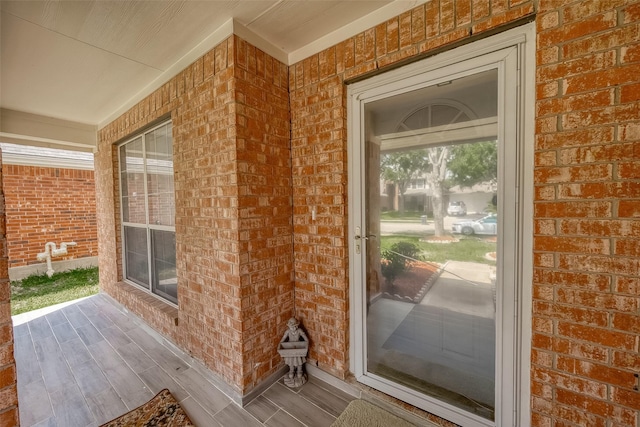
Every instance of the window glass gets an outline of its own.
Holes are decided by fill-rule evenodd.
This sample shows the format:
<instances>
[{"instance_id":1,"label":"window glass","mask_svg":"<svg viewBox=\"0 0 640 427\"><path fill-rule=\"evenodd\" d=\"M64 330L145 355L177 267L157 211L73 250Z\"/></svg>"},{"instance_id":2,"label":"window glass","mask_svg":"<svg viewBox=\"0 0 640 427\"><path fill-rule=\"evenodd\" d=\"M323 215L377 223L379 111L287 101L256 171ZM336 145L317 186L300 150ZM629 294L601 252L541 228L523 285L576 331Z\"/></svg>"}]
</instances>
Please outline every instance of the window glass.
<instances>
[{"instance_id":1,"label":"window glass","mask_svg":"<svg viewBox=\"0 0 640 427\"><path fill-rule=\"evenodd\" d=\"M496 216L487 216L488 211L496 211L498 207L491 204L498 186L497 97L498 71L490 70L452 80L442 85L422 87L386 98L377 99L364 105L365 134L369 136L364 148L366 163L364 189L366 196L365 228L369 235L363 256L367 263L367 277L364 283L367 312L366 367L369 373L394 386L399 385L427 397L436 399L485 419L493 420L495 407L496 279L496 260L486 257L488 253L498 254ZM418 190L417 182L425 183Z\"/></svg>"},{"instance_id":2,"label":"window glass","mask_svg":"<svg viewBox=\"0 0 640 427\"><path fill-rule=\"evenodd\" d=\"M157 225L175 226L175 215L173 177L172 145L170 138L171 126L168 124L160 128L154 130L145 135L147 166L147 183L149 207L149 223Z\"/></svg>"},{"instance_id":3,"label":"window glass","mask_svg":"<svg viewBox=\"0 0 640 427\"><path fill-rule=\"evenodd\" d=\"M124 227L125 260L126 264L126 278L140 285L147 286L149 281L148 255L146 229L134 227Z\"/></svg>"},{"instance_id":4,"label":"window glass","mask_svg":"<svg viewBox=\"0 0 640 427\"><path fill-rule=\"evenodd\" d=\"M177 289L175 235L175 206L173 172L172 128L171 123L165 123L121 145L119 149L120 164L121 204L122 214L124 275L125 279L146 289L172 302L177 303Z\"/></svg>"},{"instance_id":5,"label":"window glass","mask_svg":"<svg viewBox=\"0 0 640 427\"><path fill-rule=\"evenodd\" d=\"M142 138L137 138L129 143L120 147L120 165L123 217L123 221L132 223L145 224L144 167L142 147Z\"/></svg>"},{"instance_id":6,"label":"window glass","mask_svg":"<svg viewBox=\"0 0 640 427\"><path fill-rule=\"evenodd\" d=\"M154 274L153 286L155 292L160 294L177 303L177 287L176 264L175 241L175 233L171 232L156 230L151 230L152 246L152 258Z\"/></svg>"}]
</instances>

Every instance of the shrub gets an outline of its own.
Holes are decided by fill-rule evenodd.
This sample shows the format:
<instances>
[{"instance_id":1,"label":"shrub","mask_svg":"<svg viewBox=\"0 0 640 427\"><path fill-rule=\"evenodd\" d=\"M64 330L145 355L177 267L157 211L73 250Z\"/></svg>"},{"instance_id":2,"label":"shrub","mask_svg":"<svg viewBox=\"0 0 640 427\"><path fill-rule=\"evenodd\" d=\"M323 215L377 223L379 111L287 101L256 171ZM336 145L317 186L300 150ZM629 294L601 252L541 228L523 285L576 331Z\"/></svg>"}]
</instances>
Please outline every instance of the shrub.
<instances>
[{"instance_id":1,"label":"shrub","mask_svg":"<svg viewBox=\"0 0 640 427\"><path fill-rule=\"evenodd\" d=\"M381 272L385 280L388 287L393 288L395 280L400 274L411 266L411 259L419 259L420 248L412 242L401 241L394 244L388 249L381 252Z\"/></svg>"}]
</instances>

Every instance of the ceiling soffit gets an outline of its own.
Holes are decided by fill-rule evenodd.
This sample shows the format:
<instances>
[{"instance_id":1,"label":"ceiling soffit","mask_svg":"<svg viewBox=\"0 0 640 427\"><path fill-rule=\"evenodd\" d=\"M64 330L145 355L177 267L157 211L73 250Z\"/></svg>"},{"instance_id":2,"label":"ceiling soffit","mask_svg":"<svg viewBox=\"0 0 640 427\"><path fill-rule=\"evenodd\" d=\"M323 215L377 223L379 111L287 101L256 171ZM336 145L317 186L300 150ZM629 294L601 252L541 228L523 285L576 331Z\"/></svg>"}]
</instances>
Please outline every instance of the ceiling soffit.
<instances>
[{"instance_id":1,"label":"ceiling soffit","mask_svg":"<svg viewBox=\"0 0 640 427\"><path fill-rule=\"evenodd\" d=\"M121 1L88 0L80 1L9 1L1 0L1 80L0 107L5 111L0 127L0 136L4 141L51 146L58 142L82 150L93 140L61 137L59 130L74 121L72 128L90 127L96 129L109 123L231 34L236 34L285 64L290 65L428 0L328 1L266 0L258 2L241 0L214 1L166 0L152 2L131 0ZM16 116L5 112L25 113L31 116L42 116L36 132L21 134L8 130L20 127L22 132L30 132L29 128L3 122ZM52 125L50 133L43 126L48 123Z\"/></svg>"}]
</instances>

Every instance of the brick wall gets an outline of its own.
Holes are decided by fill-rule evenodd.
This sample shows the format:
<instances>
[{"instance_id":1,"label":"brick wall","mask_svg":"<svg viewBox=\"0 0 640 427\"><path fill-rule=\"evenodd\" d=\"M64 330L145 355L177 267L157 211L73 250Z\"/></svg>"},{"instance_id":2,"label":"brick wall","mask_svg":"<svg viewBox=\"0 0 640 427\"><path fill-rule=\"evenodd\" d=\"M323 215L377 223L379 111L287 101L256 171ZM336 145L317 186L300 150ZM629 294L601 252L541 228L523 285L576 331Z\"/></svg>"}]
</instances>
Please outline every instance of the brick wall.
<instances>
[{"instance_id":1,"label":"brick wall","mask_svg":"<svg viewBox=\"0 0 640 427\"><path fill-rule=\"evenodd\" d=\"M10 285L8 277L8 261L5 218L5 203L2 188L3 174L6 167L2 165L0 152L0 426L19 426L16 367L14 357L13 330L10 303Z\"/></svg>"},{"instance_id":2,"label":"brick wall","mask_svg":"<svg viewBox=\"0 0 640 427\"><path fill-rule=\"evenodd\" d=\"M640 170L637 165L640 152L640 3L627 1L584 1L558 7L558 2L541 2L537 23L538 39L537 62L537 124L535 164L534 317L532 392L533 424L541 426L563 425L630 426L639 423L640 392L633 390L638 381L634 376L640 368L638 337L640 330L640 260Z\"/></svg>"},{"instance_id":3,"label":"brick wall","mask_svg":"<svg viewBox=\"0 0 640 427\"><path fill-rule=\"evenodd\" d=\"M532 1L487 1L481 2L459 1L431 1L379 25L291 66L290 79L292 126L292 144L295 244L295 307L313 339L310 356L318 361L320 367L342 378L348 374L349 364L347 199L347 175L346 88L344 81L426 54L434 49L472 40L469 33L478 34L532 14L534 10ZM316 221L312 220L311 207L316 207Z\"/></svg>"},{"instance_id":4,"label":"brick wall","mask_svg":"<svg viewBox=\"0 0 640 427\"><path fill-rule=\"evenodd\" d=\"M537 91L536 170L533 178L536 186L535 227L534 327L532 389L533 425L606 425L636 425L640 403L634 376L640 366L638 355L638 293L640 190L638 165L640 52L639 36L640 5L629 1L541 2L537 4L522 1L448 2L432 1L349 39L291 67L292 142L295 238L296 308L314 340L312 354L322 368L340 376L347 375L348 359L347 260L345 195L346 171L345 80L465 39L527 15L538 5ZM318 221L311 221L311 206L317 208Z\"/></svg>"},{"instance_id":5,"label":"brick wall","mask_svg":"<svg viewBox=\"0 0 640 427\"><path fill-rule=\"evenodd\" d=\"M100 250L110 251L117 257L100 260L101 287L205 364L242 396L280 367L282 362L276 348L288 318L293 314L293 289L288 77L286 66L236 37L231 37L203 56L125 114L99 132L99 150L96 157L98 195L105 203L98 212ZM176 213L176 236L179 310L175 310L131 286L121 283L122 275L116 143L169 116L173 125L174 173Z\"/></svg>"},{"instance_id":6,"label":"brick wall","mask_svg":"<svg viewBox=\"0 0 640 427\"><path fill-rule=\"evenodd\" d=\"M242 352L244 356L243 372L243 384L251 388L282 364L282 359L275 349L285 329L286 322L293 314L293 245L290 130L288 79L287 67L242 40L236 37L236 125L240 274L240 289L244 336Z\"/></svg>"},{"instance_id":7,"label":"brick wall","mask_svg":"<svg viewBox=\"0 0 640 427\"><path fill-rule=\"evenodd\" d=\"M4 168L4 187L6 206L9 268L43 263L36 258L38 253L43 252L45 243L51 241L58 245L62 242L76 242L77 246L68 248L69 256L52 258L52 261L66 260L97 256L96 197L93 171L57 168L52 168L6 164Z\"/></svg>"},{"instance_id":8,"label":"brick wall","mask_svg":"<svg viewBox=\"0 0 640 427\"><path fill-rule=\"evenodd\" d=\"M291 120L291 189L287 188L286 118L283 81L288 69L234 36L227 40L101 131L96 178L101 200L99 207L100 249L119 256L100 259L102 287L139 313L154 311L119 282L121 278L115 143L165 116L173 119L180 310L178 327L149 315L148 320L197 357L239 391L244 393L275 369L279 359L266 345L278 340L284 320L294 308L312 339L311 356L323 369L343 379L348 373L348 299L346 114L344 81L462 43L538 12L535 175L534 275L532 381L532 426L589 425L636 425L640 405L632 376L640 366L638 355L639 262L637 218L640 214L637 158L640 130L638 117L640 8L637 1L441 1L433 0L289 67L288 83ZM288 277L294 272L295 302ZM288 227L287 212L292 212L293 234ZM286 205L287 194L293 197L293 209ZM288 265L290 253L293 238L293 263Z\"/></svg>"}]
</instances>

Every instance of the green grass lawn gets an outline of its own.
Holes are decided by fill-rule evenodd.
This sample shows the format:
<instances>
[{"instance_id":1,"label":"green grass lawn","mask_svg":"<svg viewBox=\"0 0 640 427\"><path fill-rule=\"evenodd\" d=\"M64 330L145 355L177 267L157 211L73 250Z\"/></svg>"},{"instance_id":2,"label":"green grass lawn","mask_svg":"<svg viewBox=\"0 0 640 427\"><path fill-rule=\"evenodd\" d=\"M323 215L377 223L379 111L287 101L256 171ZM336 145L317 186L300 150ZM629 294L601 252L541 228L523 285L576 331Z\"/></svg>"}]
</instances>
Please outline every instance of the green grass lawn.
<instances>
[{"instance_id":1,"label":"green grass lawn","mask_svg":"<svg viewBox=\"0 0 640 427\"><path fill-rule=\"evenodd\" d=\"M415 244L420 248L422 259L428 261L439 263L443 263L447 261L460 261L475 262L484 264L495 265L495 262L487 260L485 256L486 253L496 251L496 242L489 242L482 238L476 237L467 237L459 236L460 242L444 244L440 243L429 243L420 241L420 236L410 235L381 236L381 249L387 249L392 245L400 241L408 241Z\"/></svg>"},{"instance_id":2,"label":"green grass lawn","mask_svg":"<svg viewBox=\"0 0 640 427\"><path fill-rule=\"evenodd\" d=\"M410 220L420 221L422 216L426 214L424 212L408 211L401 213L397 211L388 211L380 213L380 220L399 220L412 221ZM429 219L433 220L432 219L432 215L428 215Z\"/></svg>"},{"instance_id":3,"label":"green grass lawn","mask_svg":"<svg viewBox=\"0 0 640 427\"><path fill-rule=\"evenodd\" d=\"M56 273L50 279L46 274L30 276L19 281L11 281L11 311L13 315L22 313L92 295L98 293L98 267L79 269Z\"/></svg>"}]
</instances>

